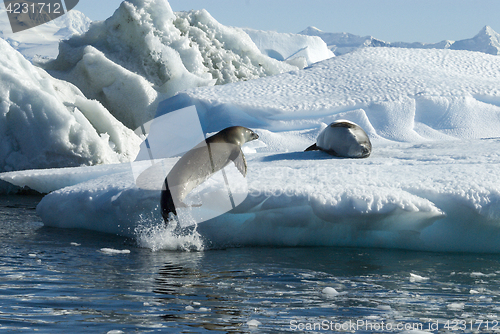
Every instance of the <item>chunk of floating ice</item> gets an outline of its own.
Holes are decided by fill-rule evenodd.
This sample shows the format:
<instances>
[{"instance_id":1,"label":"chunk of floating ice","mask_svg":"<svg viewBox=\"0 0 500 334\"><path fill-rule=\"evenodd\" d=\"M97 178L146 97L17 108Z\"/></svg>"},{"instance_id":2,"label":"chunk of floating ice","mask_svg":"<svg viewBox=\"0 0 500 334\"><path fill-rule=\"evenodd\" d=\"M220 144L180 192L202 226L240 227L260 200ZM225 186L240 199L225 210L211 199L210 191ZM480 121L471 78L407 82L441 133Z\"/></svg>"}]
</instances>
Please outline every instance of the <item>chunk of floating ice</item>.
<instances>
[{"instance_id":1,"label":"chunk of floating ice","mask_svg":"<svg viewBox=\"0 0 500 334\"><path fill-rule=\"evenodd\" d=\"M377 309L387 311L391 311L391 306L387 305L379 305L378 304Z\"/></svg>"},{"instance_id":2,"label":"chunk of floating ice","mask_svg":"<svg viewBox=\"0 0 500 334\"><path fill-rule=\"evenodd\" d=\"M256 320L251 320L247 322L247 325L250 327L257 327L261 325L262 323Z\"/></svg>"},{"instance_id":3,"label":"chunk of floating ice","mask_svg":"<svg viewBox=\"0 0 500 334\"><path fill-rule=\"evenodd\" d=\"M120 250L109 248L103 248L99 250L101 251L100 252L107 254L129 254L130 252L131 251L126 249L124 250Z\"/></svg>"},{"instance_id":4,"label":"chunk of floating ice","mask_svg":"<svg viewBox=\"0 0 500 334\"><path fill-rule=\"evenodd\" d=\"M337 296L340 294L337 290L331 287L327 287L322 290L322 293L330 297Z\"/></svg>"},{"instance_id":5,"label":"chunk of floating ice","mask_svg":"<svg viewBox=\"0 0 500 334\"><path fill-rule=\"evenodd\" d=\"M416 274L410 273L410 282L421 282L425 281L429 279L428 277L424 277Z\"/></svg>"},{"instance_id":6,"label":"chunk of floating ice","mask_svg":"<svg viewBox=\"0 0 500 334\"><path fill-rule=\"evenodd\" d=\"M185 309L187 311L194 311L194 307L190 306L186 306Z\"/></svg>"},{"instance_id":7,"label":"chunk of floating ice","mask_svg":"<svg viewBox=\"0 0 500 334\"><path fill-rule=\"evenodd\" d=\"M461 302L457 302L459 303L452 303L447 305L447 308L451 310L463 310L465 305L465 303Z\"/></svg>"},{"instance_id":8,"label":"chunk of floating ice","mask_svg":"<svg viewBox=\"0 0 500 334\"><path fill-rule=\"evenodd\" d=\"M479 272L473 272L469 275L471 275L471 277L476 277L487 276L483 273Z\"/></svg>"},{"instance_id":9,"label":"chunk of floating ice","mask_svg":"<svg viewBox=\"0 0 500 334\"><path fill-rule=\"evenodd\" d=\"M80 244L75 242L71 242L71 245L76 247L82 245Z\"/></svg>"}]
</instances>

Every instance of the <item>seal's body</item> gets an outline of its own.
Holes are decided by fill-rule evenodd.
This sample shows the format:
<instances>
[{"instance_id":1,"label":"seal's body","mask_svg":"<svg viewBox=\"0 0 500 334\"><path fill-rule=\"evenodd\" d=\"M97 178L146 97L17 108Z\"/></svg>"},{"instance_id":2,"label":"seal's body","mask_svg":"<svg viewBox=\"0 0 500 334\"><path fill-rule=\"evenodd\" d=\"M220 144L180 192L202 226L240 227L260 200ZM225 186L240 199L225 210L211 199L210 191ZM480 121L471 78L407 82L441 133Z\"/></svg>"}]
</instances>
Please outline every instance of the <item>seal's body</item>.
<instances>
[{"instance_id":1,"label":"seal's body","mask_svg":"<svg viewBox=\"0 0 500 334\"><path fill-rule=\"evenodd\" d=\"M239 126L234 126L225 129L208 138L183 155L168 174L164 182L161 195L161 210L163 218L167 222L170 212L177 216L176 207L186 207L183 201L188 194L195 188L209 178L215 173L223 168L233 161L243 176L246 176L247 166L241 147L245 143L258 138L258 135L251 130L247 128Z\"/></svg>"},{"instance_id":2,"label":"seal's body","mask_svg":"<svg viewBox=\"0 0 500 334\"><path fill-rule=\"evenodd\" d=\"M363 129L355 123L345 120L339 120L332 123L320 133L317 139L317 142L306 149L305 151L320 150L335 156L350 158L366 158L371 154L372 146L370 141L367 135Z\"/></svg>"}]
</instances>

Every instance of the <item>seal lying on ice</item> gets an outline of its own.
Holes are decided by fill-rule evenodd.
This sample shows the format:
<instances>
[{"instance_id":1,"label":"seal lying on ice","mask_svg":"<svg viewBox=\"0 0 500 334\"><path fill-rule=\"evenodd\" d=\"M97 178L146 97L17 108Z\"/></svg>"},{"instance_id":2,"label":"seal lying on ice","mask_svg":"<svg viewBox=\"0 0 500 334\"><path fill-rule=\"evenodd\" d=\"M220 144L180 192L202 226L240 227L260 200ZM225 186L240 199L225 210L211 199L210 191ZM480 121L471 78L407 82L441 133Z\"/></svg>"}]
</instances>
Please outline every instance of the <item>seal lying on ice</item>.
<instances>
[{"instance_id":1,"label":"seal lying on ice","mask_svg":"<svg viewBox=\"0 0 500 334\"><path fill-rule=\"evenodd\" d=\"M199 144L182 156L180 160L175 164L165 179L161 194L161 214L167 224L170 212L177 216L176 207L186 207L183 201L189 192L209 178L215 173L223 168L233 161L236 166L243 176L246 176L247 166L241 147L245 143L259 138L258 134L247 128L239 126L233 126L222 130Z\"/></svg>"},{"instance_id":2,"label":"seal lying on ice","mask_svg":"<svg viewBox=\"0 0 500 334\"><path fill-rule=\"evenodd\" d=\"M335 156L350 158L366 158L371 154L372 146L370 141L367 135L363 129L355 123L345 120L337 120L331 124L321 132L317 138L317 142L306 149L305 151L320 150Z\"/></svg>"}]
</instances>

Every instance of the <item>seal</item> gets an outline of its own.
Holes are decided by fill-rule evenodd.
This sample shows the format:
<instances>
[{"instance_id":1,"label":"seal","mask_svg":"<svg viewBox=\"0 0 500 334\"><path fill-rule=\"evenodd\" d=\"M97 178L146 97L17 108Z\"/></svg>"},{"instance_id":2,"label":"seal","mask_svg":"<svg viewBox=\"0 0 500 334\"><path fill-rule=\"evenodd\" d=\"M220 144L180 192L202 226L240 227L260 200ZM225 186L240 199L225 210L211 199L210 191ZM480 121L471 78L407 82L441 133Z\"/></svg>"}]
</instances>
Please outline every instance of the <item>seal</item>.
<instances>
[{"instance_id":1,"label":"seal","mask_svg":"<svg viewBox=\"0 0 500 334\"><path fill-rule=\"evenodd\" d=\"M366 158L371 154L372 146L368 136L360 126L352 122L345 120L338 120L332 123L319 134L317 138L317 142L306 149L306 151L320 150L335 156L350 158Z\"/></svg>"},{"instance_id":2,"label":"seal","mask_svg":"<svg viewBox=\"0 0 500 334\"><path fill-rule=\"evenodd\" d=\"M195 188L209 178L215 173L222 169L232 161L243 176L246 176L247 168L246 160L240 147L245 143L260 138L257 134L250 129L240 126L232 126L224 129L200 143L181 157L168 174L163 184L161 195L161 212L165 223L168 223L170 212L177 216L176 207L186 207L183 201L188 194Z\"/></svg>"}]
</instances>

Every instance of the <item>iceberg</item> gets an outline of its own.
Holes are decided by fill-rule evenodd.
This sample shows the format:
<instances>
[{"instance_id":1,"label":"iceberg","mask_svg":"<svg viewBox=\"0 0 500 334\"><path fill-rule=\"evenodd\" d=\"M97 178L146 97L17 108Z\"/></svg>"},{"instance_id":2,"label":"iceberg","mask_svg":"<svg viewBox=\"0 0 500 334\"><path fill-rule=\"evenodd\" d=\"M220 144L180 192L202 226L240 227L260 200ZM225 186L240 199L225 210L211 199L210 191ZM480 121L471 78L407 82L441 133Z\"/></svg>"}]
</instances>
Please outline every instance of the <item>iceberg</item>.
<instances>
[{"instance_id":1,"label":"iceberg","mask_svg":"<svg viewBox=\"0 0 500 334\"><path fill-rule=\"evenodd\" d=\"M325 32L313 26L310 26L297 34L312 36L316 36L321 38L327 45L332 52L337 56L350 52L363 47L388 47L391 43L386 42L375 38L371 36L359 36L345 32L339 33L335 33Z\"/></svg>"},{"instance_id":2,"label":"iceberg","mask_svg":"<svg viewBox=\"0 0 500 334\"><path fill-rule=\"evenodd\" d=\"M294 64L301 69L314 63L328 59L335 56L322 39L316 36L308 36L301 34L280 33L272 31L264 31L246 28L244 30L250 37L262 53L267 55L272 58Z\"/></svg>"},{"instance_id":3,"label":"iceberg","mask_svg":"<svg viewBox=\"0 0 500 334\"><path fill-rule=\"evenodd\" d=\"M494 31L491 27L485 26L477 35L470 39L456 41L446 40L437 43L405 42L386 42L375 38L371 36L365 36L363 37L347 33L334 33L324 32L314 27L309 27L299 33L299 34L311 36L317 36L324 40L328 47L337 55L341 55L350 52L359 48L370 47L388 47L409 48L432 49L443 49L464 50L482 52L487 54L500 55L500 35Z\"/></svg>"},{"instance_id":4,"label":"iceberg","mask_svg":"<svg viewBox=\"0 0 500 334\"><path fill-rule=\"evenodd\" d=\"M87 97L100 101L114 116L128 127L134 129L153 119L159 102L185 89L195 87L217 85L253 79L297 69L297 67L271 58L263 54L242 29L227 27L219 23L205 10L174 13L166 0L132 0L123 2L111 17L104 21L94 22L86 33L61 42L57 59L41 64L52 76L74 83Z\"/></svg>"},{"instance_id":5,"label":"iceberg","mask_svg":"<svg viewBox=\"0 0 500 334\"><path fill-rule=\"evenodd\" d=\"M458 50L468 50L482 52L495 55L500 55L500 34L496 33L490 26L485 26L477 35L470 39L468 39L457 41L450 46L451 49Z\"/></svg>"},{"instance_id":6,"label":"iceberg","mask_svg":"<svg viewBox=\"0 0 500 334\"><path fill-rule=\"evenodd\" d=\"M38 168L48 168L125 162L135 159L141 140L136 134L118 121L97 101L87 99L74 85L53 78L43 70L34 66L5 41L0 39L0 50L2 55L0 62L0 171L8 171Z\"/></svg>"},{"instance_id":7,"label":"iceberg","mask_svg":"<svg viewBox=\"0 0 500 334\"><path fill-rule=\"evenodd\" d=\"M434 251L500 252L500 183L497 178L500 164L500 59L495 56L466 51L368 48L317 63L305 69L249 81L183 91L159 104L157 117L191 105L195 105L203 132L211 133L231 125L251 127L261 138L242 147L248 164L246 199L233 210L203 222L183 221L181 234L172 227L165 227L159 209L160 191L136 186L134 175L138 162L123 164L106 174L80 182L66 177L75 170L68 167L46 177L53 180L47 183L61 186L44 197L36 209L46 226L91 229L135 238L140 246L156 249L203 249L244 246L336 246L379 247ZM312 143L323 128L336 119L346 119L363 126L373 144L373 154L367 159L338 159L318 151L302 152ZM219 199L218 189L210 179L190 194L195 204L201 199L211 199L201 206L181 209L186 211L207 210ZM162 158L163 172L151 175L152 182L159 186L179 157ZM36 171L24 171L17 179L17 184L29 186L37 180ZM228 176L239 173L234 166L227 166ZM15 172L0 177L13 179Z\"/></svg>"}]
</instances>

